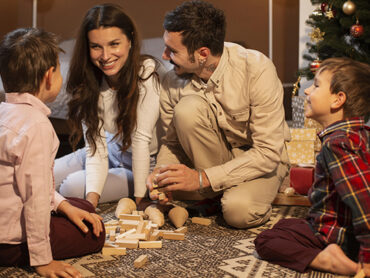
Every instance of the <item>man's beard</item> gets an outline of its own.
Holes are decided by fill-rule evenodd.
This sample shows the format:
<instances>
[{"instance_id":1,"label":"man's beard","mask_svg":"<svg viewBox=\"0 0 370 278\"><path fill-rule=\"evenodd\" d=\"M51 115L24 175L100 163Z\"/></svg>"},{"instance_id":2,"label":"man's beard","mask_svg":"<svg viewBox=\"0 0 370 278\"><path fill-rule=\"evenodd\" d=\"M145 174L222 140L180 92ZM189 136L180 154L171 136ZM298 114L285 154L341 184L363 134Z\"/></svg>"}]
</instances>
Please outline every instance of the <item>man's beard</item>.
<instances>
[{"instance_id":1,"label":"man's beard","mask_svg":"<svg viewBox=\"0 0 370 278\"><path fill-rule=\"evenodd\" d=\"M184 79L189 79L191 78L193 74L191 73L184 72L179 74L179 73L176 72L176 70L174 70L177 76ZM169 62L175 67L180 68L177 64L172 61L172 58Z\"/></svg>"}]
</instances>

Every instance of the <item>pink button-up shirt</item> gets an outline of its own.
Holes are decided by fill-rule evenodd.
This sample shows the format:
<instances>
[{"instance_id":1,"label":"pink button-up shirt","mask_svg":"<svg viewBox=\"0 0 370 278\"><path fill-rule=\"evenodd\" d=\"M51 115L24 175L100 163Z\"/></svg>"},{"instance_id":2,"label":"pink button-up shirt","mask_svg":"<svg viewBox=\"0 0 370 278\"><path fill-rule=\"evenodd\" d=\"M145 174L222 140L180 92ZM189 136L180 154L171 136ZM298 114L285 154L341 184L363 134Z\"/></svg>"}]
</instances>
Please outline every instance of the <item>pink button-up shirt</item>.
<instances>
[{"instance_id":1,"label":"pink button-up shirt","mask_svg":"<svg viewBox=\"0 0 370 278\"><path fill-rule=\"evenodd\" d=\"M11 244L18 244L27 241L31 266L49 264L52 259L52 255L49 236L51 211L56 209L64 198L55 191L53 179L53 163L59 145L59 141L47 116L50 112L49 108L41 101L31 94L7 93L5 102L0 104L0 243Z\"/></svg>"}]
</instances>

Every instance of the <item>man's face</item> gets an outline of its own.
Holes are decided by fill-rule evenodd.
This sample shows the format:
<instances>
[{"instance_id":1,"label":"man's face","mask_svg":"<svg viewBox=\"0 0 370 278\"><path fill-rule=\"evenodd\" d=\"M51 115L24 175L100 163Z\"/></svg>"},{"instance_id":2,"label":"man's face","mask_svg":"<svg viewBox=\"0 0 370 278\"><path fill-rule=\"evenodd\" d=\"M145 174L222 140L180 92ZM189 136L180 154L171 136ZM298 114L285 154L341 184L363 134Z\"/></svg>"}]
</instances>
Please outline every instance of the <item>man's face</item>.
<instances>
[{"instance_id":1,"label":"man's face","mask_svg":"<svg viewBox=\"0 0 370 278\"><path fill-rule=\"evenodd\" d=\"M162 57L164 60L168 60L172 64L174 65L174 69L176 74L180 76L187 74L195 73L199 70L199 66L195 60L194 55L189 55L186 47L182 43L182 37L181 32L171 32L165 31L163 36L164 40L165 48Z\"/></svg>"}]
</instances>

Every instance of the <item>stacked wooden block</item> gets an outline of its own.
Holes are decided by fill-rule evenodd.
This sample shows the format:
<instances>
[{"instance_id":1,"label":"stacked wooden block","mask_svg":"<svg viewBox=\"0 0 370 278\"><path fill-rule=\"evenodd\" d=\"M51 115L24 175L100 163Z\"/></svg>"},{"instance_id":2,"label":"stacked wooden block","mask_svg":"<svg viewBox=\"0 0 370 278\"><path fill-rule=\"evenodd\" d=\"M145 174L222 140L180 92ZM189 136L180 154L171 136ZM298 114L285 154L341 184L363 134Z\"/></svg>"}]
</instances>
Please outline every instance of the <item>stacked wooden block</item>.
<instances>
[{"instance_id":1,"label":"stacked wooden block","mask_svg":"<svg viewBox=\"0 0 370 278\"><path fill-rule=\"evenodd\" d=\"M111 220L105 223L107 238L105 245L102 251L103 255L126 255L126 249L145 248L162 248L162 242L161 238L175 240L184 240L187 229L186 227L182 227L175 230L160 230L158 225L149 220L145 220L145 214L141 211L135 211L131 214L123 214L119 215L119 220Z\"/></svg>"}]
</instances>

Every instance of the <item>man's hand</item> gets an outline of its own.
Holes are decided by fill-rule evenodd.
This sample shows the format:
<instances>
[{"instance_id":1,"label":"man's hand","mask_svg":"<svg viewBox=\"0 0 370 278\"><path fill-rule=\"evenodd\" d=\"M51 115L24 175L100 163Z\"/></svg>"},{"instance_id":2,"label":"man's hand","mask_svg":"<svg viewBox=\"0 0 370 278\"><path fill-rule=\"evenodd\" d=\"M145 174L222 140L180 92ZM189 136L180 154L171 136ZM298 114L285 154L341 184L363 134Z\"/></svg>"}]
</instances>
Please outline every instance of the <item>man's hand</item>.
<instances>
[{"instance_id":1,"label":"man's hand","mask_svg":"<svg viewBox=\"0 0 370 278\"><path fill-rule=\"evenodd\" d=\"M58 207L58 211L59 211L65 214L70 220L73 223L78 227L85 233L89 232L88 231L88 227L84 224L83 220L87 221L92 224L93 228L93 233L98 237L103 230L102 217L94 213L90 213L87 211L78 208L72 205L67 201L62 201Z\"/></svg>"},{"instance_id":2,"label":"man's hand","mask_svg":"<svg viewBox=\"0 0 370 278\"><path fill-rule=\"evenodd\" d=\"M48 277L52 278L57 277L69 277L78 278L82 277L82 276L78 270L73 267L69 264L61 261L57 261L53 260L48 264L47 265L35 266L35 269L37 273L43 277Z\"/></svg>"}]
</instances>

